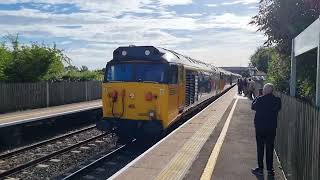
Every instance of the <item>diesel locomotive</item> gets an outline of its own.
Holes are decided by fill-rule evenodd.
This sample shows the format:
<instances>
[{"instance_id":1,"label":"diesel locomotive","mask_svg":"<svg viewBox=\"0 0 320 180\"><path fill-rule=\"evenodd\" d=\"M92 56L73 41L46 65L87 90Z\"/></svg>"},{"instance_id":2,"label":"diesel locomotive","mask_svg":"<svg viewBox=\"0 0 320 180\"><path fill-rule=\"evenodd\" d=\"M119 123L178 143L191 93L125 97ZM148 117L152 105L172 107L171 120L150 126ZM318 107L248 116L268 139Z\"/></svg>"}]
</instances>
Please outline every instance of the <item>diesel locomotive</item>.
<instances>
[{"instance_id":1,"label":"diesel locomotive","mask_svg":"<svg viewBox=\"0 0 320 180\"><path fill-rule=\"evenodd\" d=\"M97 122L97 127L102 130L109 131L115 131L119 137L124 138L139 136L157 136L161 134L176 121L177 121L182 114L201 103L217 95L236 82L239 75L228 72L209 64L183 55L168 49L150 46L129 46L116 48L113 53L113 59L107 63L104 80L102 87L103 115L102 119Z\"/></svg>"}]
</instances>

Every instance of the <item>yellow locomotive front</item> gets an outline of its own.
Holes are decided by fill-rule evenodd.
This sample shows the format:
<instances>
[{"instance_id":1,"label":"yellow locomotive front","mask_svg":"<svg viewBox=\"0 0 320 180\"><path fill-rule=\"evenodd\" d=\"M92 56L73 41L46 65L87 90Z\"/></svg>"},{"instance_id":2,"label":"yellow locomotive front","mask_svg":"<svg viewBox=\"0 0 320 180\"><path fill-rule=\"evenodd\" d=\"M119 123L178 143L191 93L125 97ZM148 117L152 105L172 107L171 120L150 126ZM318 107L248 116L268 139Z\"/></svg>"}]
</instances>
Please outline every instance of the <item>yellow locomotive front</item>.
<instances>
[{"instance_id":1,"label":"yellow locomotive front","mask_svg":"<svg viewBox=\"0 0 320 180\"><path fill-rule=\"evenodd\" d=\"M158 135L162 133L164 129L169 125L174 116L177 116L179 109L184 103L184 94L179 87L184 87L182 81L178 81L178 68L173 72L171 66L166 60L162 59L159 51L155 48L147 47L121 47L114 51L114 58L107 64L106 68L105 77L102 89L103 111L103 117L101 121L97 122L97 128L105 130L115 130L120 137L134 137L139 135ZM183 95L179 95L180 90Z\"/></svg>"}]
</instances>

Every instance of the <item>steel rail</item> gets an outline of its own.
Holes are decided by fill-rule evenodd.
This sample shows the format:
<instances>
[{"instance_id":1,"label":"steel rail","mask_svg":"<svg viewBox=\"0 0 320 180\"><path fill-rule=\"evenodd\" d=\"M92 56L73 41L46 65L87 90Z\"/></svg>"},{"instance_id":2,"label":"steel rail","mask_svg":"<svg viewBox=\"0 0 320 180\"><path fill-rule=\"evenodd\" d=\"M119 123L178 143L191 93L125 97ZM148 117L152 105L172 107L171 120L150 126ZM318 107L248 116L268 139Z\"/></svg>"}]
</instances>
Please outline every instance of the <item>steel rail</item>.
<instances>
[{"instance_id":1,"label":"steel rail","mask_svg":"<svg viewBox=\"0 0 320 180\"><path fill-rule=\"evenodd\" d=\"M5 171L2 173L0 173L0 178L1 178L5 177L14 173L16 173L24 169L34 165L41 162L49 159L50 158L55 156L66 152L77 147L87 143L94 140L102 137L108 134L109 133L104 133L102 134L101 134L92 138L85 140L71 146L65 148L58 151L56 151L50 154L39 158L28 162L24 164L20 165L9 170Z\"/></svg>"},{"instance_id":2,"label":"steel rail","mask_svg":"<svg viewBox=\"0 0 320 180\"><path fill-rule=\"evenodd\" d=\"M63 179L63 180L78 179L75 177L77 177L82 174L86 174L84 173L88 171L88 170L93 168L94 167L98 166L98 164L107 159L115 155L120 151L128 147L128 145L124 144L126 145L121 145L121 146L105 155L89 164L80 169L76 171L64 178Z\"/></svg>"},{"instance_id":3,"label":"steel rail","mask_svg":"<svg viewBox=\"0 0 320 180\"><path fill-rule=\"evenodd\" d=\"M13 151L4 154L0 154L0 159L2 159L10 157L14 155L16 155L28 150L30 150L43 145L51 142L55 141L72 136L76 134L82 133L82 132L90 130L95 128L96 126L94 125L92 126L90 126L67 134L56 137L46 140L30 145Z\"/></svg>"}]
</instances>

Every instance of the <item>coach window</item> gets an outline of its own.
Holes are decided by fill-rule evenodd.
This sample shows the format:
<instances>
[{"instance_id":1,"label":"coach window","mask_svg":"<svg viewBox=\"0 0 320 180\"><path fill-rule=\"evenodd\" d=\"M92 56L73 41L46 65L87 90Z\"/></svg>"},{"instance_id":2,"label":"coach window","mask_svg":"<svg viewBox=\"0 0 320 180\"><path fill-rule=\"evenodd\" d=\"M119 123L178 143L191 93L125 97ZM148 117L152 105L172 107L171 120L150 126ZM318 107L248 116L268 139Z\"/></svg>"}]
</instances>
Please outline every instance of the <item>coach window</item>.
<instances>
[{"instance_id":1,"label":"coach window","mask_svg":"<svg viewBox=\"0 0 320 180\"><path fill-rule=\"evenodd\" d=\"M170 73L169 84L177 84L178 80L178 66L176 65L170 65Z\"/></svg>"}]
</instances>

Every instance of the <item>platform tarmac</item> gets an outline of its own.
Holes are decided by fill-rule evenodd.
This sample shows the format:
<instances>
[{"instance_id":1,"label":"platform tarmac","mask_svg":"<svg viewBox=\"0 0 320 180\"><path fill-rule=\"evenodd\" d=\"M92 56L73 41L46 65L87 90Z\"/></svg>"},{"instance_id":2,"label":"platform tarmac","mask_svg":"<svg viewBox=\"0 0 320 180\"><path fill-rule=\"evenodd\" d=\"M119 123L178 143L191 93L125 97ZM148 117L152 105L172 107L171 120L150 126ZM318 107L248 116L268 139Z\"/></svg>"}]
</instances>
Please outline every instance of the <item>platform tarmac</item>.
<instances>
[{"instance_id":1,"label":"platform tarmac","mask_svg":"<svg viewBox=\"0 0 320 180\"><path fill-rule=\"evenodd\" d=\"M95 109L101 108L102 107L102 103L101 99L97 100L83 102L68 104L57 106L27 110L0 114L0 128L3 127L15 125L44 119L65 115Z\"/></svg>"},{"instance_id":2,"label":"platform tarmac","mask_svg":"<svg viewBox=\"0 0 320 180\"><path fill-rule=\"evenodd\" d=\"M286 180L281 170L280 165L275 154L274 159L275 177L257 177L251 174L251 169L257 165L256 158L256 148L255 135L253 123L254 113L251 109L251 101L243 97L235 94L237 89L233 88L228 92L198 114L130 163L108 179L126 180L175 179L193 180L198 179L207 180L211 179L220 180Z\"/></svg>"}]
</instances>

